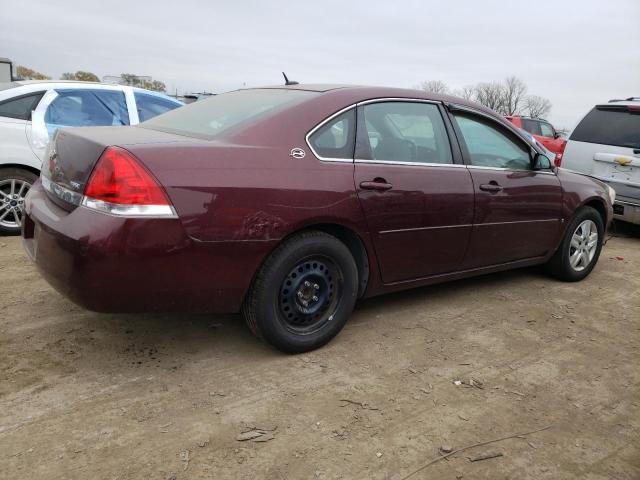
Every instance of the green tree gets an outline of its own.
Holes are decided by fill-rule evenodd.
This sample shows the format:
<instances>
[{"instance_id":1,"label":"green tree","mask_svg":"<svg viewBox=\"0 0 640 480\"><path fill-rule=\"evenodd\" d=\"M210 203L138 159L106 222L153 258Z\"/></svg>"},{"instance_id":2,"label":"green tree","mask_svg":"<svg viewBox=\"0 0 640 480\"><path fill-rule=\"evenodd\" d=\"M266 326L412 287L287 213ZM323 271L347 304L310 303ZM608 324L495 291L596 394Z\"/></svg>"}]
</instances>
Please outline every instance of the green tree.
<instances>
[{"instance_id":1,"label":"green tree","mask_svg":"<svg viewBox=\"0 0 640 480\"><path fill-rule=\"evenodd\" d=\"M74 73L66 72L62 74L61 79L64 80L72 80L92 82L99 82L98 76L93 73L84 71L77 71Z\"/></svg>"},{"instance_id":2,"label":"green tree","mask_svg":"<svg viewBox=\"0 0 640 480\"><path fill-rule=\"evenodd\" d=\"M27 67L21 66L17 66L16 71L18 77L22 79L29 80L48 80L52 78L33 70Z\"/></svg>"},{"instance_id":3,"label":"green tree","mask_svg":"<svg viewBox=\"0 0 640 480\"><path fill-rule=\"evenodd\" d=\"M128 85L142 88L155 91L164 92L166 91L166 86L163 82L156 80L147 80L138 76L134 74L122 73L121 78L124 84Z\"/></svg>"},{"instance_id":4,"label":"green tree","mask_svg":"<svg viewBox=\"0 0 640 480\"><path fill-rule=\"evenodd\" d=\"M164 92L166 91L166 87L164 83L160 81L155 80L151 81L152 82L146 81L142 82L141 87L146 89L160 92Z\"/></svg>"}]
</instances>

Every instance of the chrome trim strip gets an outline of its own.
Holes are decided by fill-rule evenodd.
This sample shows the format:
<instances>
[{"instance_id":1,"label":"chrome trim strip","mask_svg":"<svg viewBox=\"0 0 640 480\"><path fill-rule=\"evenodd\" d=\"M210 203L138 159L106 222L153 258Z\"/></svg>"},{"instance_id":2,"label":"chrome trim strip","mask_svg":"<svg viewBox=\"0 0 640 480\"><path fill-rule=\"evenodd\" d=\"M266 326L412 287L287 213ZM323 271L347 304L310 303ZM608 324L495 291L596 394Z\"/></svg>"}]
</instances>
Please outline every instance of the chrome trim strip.
<instances>
[{"instance_id":1,"label":"chrome trim strip","mask_svg":"<svg viewBox=\"0 0 640 480\"><path fill-rule=\"evenodd\" d=\"M69 189L51 181L49 178L44 175L41 175L41 182L44 189L49 192L53 194L60 199L68 203L78 206L80 205L84 197L81 193L75 192Z\"/></svg>"},{"instance_id":2,"label":"chrome trim strip","mask_svg":"<svg viewBox=\"0 0 640 480\"><path fill-rule=\"evenodd\" d=\"M458 225L446 225L442 226L424 227L401 229L390 230L380 231L379 234L399 233L404 232L420 231L429 230L440 229L457 228L472 227L474 224L462 224Z\"/></svg>"},{"instance_id":3,"label":"chrome trim strip","mask_svg":"<svg viewBox=\"0 0 640 480\"><path fill-rule=\"evenodd\" d=\"M437 104L441 104L444 102L425 99L421 99L410 97L406 98L398 97L382 97L379 98L361 101L356 104L357 106L370 104L373 103L398 102L409 102L422 103Z\"/></svg>"},{"instance_id":4,"label":"chrome trim strip","mask_svg":"<svg viewBox=\"0 0 640 480\"><path fill-rule=\"evenodd\" d=\"M619 200L615 200L614 203L615 204L622 204L631 206L636 207L640 207L640 204L624 201Z\"/></svg>"},{"instance_id":5,"label":"chrome trim strip","mask_svg":"<svg viewBox=\"0 0 640 480\"><path fill-rule=\"evenodd\" d=\"M320 161L331 162L353 163L353 159L335 158L331 158L323 157L316 152L313 148L310 142L310 137L318 130L334 118L351 109L356 107L358 103L354 103L336 112L323 120L319 123L307 133L305 137L305 141L307 145L316 158L317 157Z\"/></svg>"},{"instance_id":6,"label":"chrome trim strip","mask_svg":"<svg viewBox=\"0 0 640 480\"><path fill-rule=\"evenodd\" d=\"M315 157L322 161L329 162L334 162L353 163L352 159L322 157L314 150L310 142L310 137L319 129L334 118L347 111L358 106L367 104L394 101L416 102L434 104L442 104L442 102L423 99L393 97L385 97L381 98L371 99L352 104L336 112L323 120L308 132L305 137L305 142Z\"/></svg>"},{"instance_id":7,"label":"chrome trim strip","mask_svg":"<svg viewBox=\"0 0 640 480\"><path fill-rule=\"evenodd\" d=\"M404 162L388 160L375 160L359 159L355 159L355 163L366 163L388 165L404 165L411 166L434 167L446 167L465 168L467 165L459 164L425 163L419 162Z\"/></svg>"},{"instance_id":8,"label":"chrome trim strip","mask_svg":"<svg viewBox=\"0 0 640 480\"><path fill-rule=\"evenodd\" d=\"M556 176L556 173L552 171L547 171L526 169L515 169L500 167L494 167L471 165L466 165L468 169L486 170L499 171L508 171L516 173L517 172L529 172L539 174L551 175Z\"/></svg>"},{"instance_id":9,"label":"chrome trim strip","mask_svg":"<svg viewBox=\"0 0 640 480\"><path fill-rule=\"evenodd\" d=\"M526 220L519 221L499 222L493 222L479 223L475 223L474 226L491 226L500 225L517 224L528 223L551 222L560 222L560 218L556 219L548 219Z\"/></svg>"}]
</instances>

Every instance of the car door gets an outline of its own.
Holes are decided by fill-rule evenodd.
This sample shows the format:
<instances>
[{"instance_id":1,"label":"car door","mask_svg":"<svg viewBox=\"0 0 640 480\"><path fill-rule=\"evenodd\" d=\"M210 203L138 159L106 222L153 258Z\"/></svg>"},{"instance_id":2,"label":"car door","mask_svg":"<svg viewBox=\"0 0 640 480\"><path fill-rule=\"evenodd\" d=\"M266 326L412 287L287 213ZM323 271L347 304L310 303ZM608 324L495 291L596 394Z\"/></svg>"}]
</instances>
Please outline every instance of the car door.
<instances>
[{"instance_id":1,"label":"car door","mask_svg":"<svg viewBox=\"0 0 640 480\"><path fill-rule=\"evenodd\" d=\"M469 172L462 164L459 152L451 148L449 133L442 106L434 102L403 100L379 100L361 104L358 108L358 123L354 175L355 187L374 243L383 281L388 284L455 271L461 266L468 243L473 215L473 185Z\"/></svg>"},{"instance_id":2,"label":"car door","mask_svg":"<svg viewBox=\"0 0 640 480\"><path fill-rule=\"evenodd\" d=\"M562 191L560 183L552 169L538 171L532 170L532 148L508 128L490 117L473 111L455 108L451 113L465 161L473 181L475 194L475 210L469 250L464 265L465 269L501 264L514 261L544 256L555 246L561 223L561 211Z\"/></svg>"},{"instance_id":3,"label":"car door","mask_svg":"<svg viewBox=\"0 0 640 480\"><path fill-rule=\"evenodd\" d=\"M8 164L27 165L33 167L39 168L39 163L33 154L30 147L28 135L32 112L44 94L43 90L15 96L0 101L0 138L2 142L0 146L0 163Z\"/></svg>"}]
</instances>

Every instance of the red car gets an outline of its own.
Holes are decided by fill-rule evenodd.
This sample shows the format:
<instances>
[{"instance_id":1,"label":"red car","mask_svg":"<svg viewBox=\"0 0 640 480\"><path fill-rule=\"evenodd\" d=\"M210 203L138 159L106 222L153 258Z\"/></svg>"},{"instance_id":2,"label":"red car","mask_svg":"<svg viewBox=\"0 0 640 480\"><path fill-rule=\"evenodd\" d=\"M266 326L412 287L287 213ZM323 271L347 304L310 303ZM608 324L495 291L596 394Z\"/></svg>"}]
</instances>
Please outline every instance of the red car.
<instances>
[{"instance_id":1,"label":"red car","mask_svg":"<svg viewBox=\"0 0 640 480\"><path fill-rule=\"evenodd\" d=\"M101 127L60 130L52 142L39 179L28 194L23 232L25 248L46 279L60 292L87 309L110 312L203 310L215 312L242 311L251 330L280 349L289 352L307 351L326 343L342 329L358 298L513 268L544 264L558 277L572 282L586 277L595 265L612 212L611 189L595 179L557 169L508 122L486 108L455 98L401 88L297 86L240 90L188 105L133 127Z\"/></svg>"},{"instance_id":2,"label":"red car","mask_svg":"<svg viewBox=\"0 0 640 480\"><path fill-rule=\"evenodd\" d=\"M520 116L506 116L505 118L518 127L532 134L536 140L540 141L547 149L556 154L554 161L556 166L560 166L564 150L567 142L566 139L561 138L559 134L551 124L545 120L537 118L524 117Z\"/></svg>"}]
</instances>

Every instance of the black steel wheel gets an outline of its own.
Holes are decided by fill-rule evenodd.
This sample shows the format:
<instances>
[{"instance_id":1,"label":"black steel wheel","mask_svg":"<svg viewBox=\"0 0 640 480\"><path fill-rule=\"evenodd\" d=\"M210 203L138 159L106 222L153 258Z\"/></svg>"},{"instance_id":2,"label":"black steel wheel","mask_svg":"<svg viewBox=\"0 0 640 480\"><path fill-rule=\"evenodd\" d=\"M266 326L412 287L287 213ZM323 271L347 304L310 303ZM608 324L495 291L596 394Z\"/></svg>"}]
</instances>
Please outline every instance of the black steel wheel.
<instances>
[{"instance_id":1,"label":"black steel wheel","mask_svg":"<svg viewBox=\"0 0 640 480\"><path fill-rule=\"evenodd\" d=\"M332 339L342 328L353 310L358 290L358 276L356 264L348 248L337 238L323 232L312 231L303 233L284 242L269 256L258 273L243 305L243 313L247 323L253 332L279 349L290 353L307 351L317 348Z\"/></svg>"}]
</instances>

